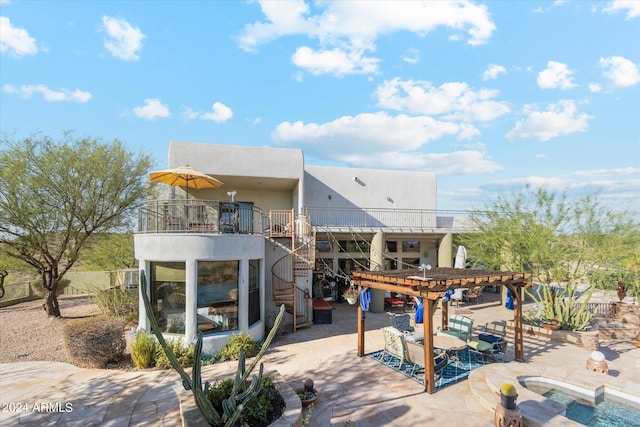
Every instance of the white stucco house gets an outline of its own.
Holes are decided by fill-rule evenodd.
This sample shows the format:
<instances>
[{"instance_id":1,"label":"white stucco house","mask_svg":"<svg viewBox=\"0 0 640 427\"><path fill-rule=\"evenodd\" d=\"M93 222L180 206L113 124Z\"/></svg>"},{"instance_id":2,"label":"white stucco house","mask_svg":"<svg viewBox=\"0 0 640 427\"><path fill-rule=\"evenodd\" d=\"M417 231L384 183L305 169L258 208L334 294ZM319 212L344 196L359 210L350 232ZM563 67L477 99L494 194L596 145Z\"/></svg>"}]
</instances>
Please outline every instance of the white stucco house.
<instances>
[{"instance_id":1,"label":"white stucco house","mask_svg":"<svg viewBox=\"0 0 640 427\"><path fill-rule=\"evenodd\" d=\"M135 256L147 280L152 306L162 332L192 342L198 333L203 333L203 352L212 354L223 347L233 333L246 332L261 340L279 305L285 303L292 328L312 327L311 297L340 300L339 288L347 285L350 272L357 269L395 269L414 268L422 264L451 268L453 235L470 229L464 213L438 212L436 200L437 188L436 176L431 173L330 167L305 165L302 150L177 142L170 142L168 168L185 165L221 180L224 184L220 188L198 190L158 185L160 196L149 200L140 208L138 229L135 238ZM142 329L150 329L141 303L139 324ZM383 299L375 295L371 310L383 310Z\"/></svg>"}]
</instances>

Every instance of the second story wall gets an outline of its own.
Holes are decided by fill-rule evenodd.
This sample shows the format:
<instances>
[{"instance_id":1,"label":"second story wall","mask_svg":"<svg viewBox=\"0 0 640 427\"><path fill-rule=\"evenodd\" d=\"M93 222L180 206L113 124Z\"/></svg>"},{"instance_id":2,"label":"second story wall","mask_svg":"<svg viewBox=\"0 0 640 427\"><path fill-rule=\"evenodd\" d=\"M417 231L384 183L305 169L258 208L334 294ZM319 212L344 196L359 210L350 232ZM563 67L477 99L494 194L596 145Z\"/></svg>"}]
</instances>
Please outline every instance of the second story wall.
<instances>
[{"instance_id":1,"label":"second story wall","mask_svg":"<svg viewBox=\"0 0 640 427\"><path fill-rule=\"evenodd\" d=\"M437 210L436 191L436 176L432 173L399 171L315 166L305 166L304 189L305 207L363 208L388 209L412 209Z\"/></svg>"}]
</instances>

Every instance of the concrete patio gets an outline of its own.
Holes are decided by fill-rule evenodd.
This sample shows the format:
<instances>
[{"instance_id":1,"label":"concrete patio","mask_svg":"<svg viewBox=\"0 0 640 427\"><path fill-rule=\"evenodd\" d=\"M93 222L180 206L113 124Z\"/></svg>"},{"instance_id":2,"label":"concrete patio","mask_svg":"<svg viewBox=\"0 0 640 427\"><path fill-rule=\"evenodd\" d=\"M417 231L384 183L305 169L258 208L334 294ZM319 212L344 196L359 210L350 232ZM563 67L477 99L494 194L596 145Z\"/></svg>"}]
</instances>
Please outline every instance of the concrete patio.
<instances>
[{"instance_id":1,"label":"concrete patio","mask_svg":"<svg viewBox=\"0 0 640 427\"><path fill-rule=\"evenodd\" d=\"M532 397L517 382L517 376L534 374L570 380L601 382L609 387L620 388L640 398L640 350L627 341L608 341L599 349L606 355L610 376L587 371L585 365L591 352L573 345L525 336L525 361L490 365L473 371L468 380L443 388L432 394L423 392L424 386L367 357L357 357L356 307L343 303L334 305L332 324L315 325L297 332L280 336L264 359L265 370L276 370L293 388L300 387L305 379L312 378L320 395L313 408L309 426L413 426L434 423L445 426L493 426L493 408L499 399L494 390L505 380L515 384L520 395L519 405ZM0 424L4 426L27 425L140 426L148 425L181 426L178 392L182 393L177 374L172 371L151 370L130 372L80 369L68 364L43 362L0 364L0 387L3 406L0 416ZM498 295L488 293L480 304L469 303L450 309L450 313L464 314L474 319L474 325L477 329L488 322L512 319L513 312L504 308L498 301ZM366 353L383 348L382 327L390 325L388 313L366 313ZM235 371L235 363L230 362L204 367L203 379L211 381ZM73 411L33 411L33 404L48 403L72 404ZM545 425L571 425L566 418L542 411L539 415ZM4 402L29 404L26 412L9 409ZM440 322L438 310L435 321Z\"/></svg>"}]
</instances>

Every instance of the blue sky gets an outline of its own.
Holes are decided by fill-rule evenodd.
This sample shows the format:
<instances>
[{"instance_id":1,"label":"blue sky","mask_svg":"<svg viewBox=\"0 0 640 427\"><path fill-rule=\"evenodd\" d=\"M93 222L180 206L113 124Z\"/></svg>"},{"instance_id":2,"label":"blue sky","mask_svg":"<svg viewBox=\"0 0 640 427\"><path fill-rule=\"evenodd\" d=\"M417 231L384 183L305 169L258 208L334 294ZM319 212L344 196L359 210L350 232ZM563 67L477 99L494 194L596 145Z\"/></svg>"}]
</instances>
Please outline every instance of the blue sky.
<instances>
[{"instance_id":1,"label":"blue sky","mask_svg":"<svg viewBox=\"0 0 640 427\"><path fill-rule=\"evenodd\" d=\"M0 130L16 139L38 132L55 137L70 129L78 134L125 141L131 148L153 154L158 168L166 168L169 140L304 149L306 164L429 171L438 175L438 209L484 208L498 194L510 193L528 183L578 195L599 191L601 203L615 209L640 209L640 1L488 1L484 2L354 1L248 1L0 1Z\"/></svg>"}]
</instances>

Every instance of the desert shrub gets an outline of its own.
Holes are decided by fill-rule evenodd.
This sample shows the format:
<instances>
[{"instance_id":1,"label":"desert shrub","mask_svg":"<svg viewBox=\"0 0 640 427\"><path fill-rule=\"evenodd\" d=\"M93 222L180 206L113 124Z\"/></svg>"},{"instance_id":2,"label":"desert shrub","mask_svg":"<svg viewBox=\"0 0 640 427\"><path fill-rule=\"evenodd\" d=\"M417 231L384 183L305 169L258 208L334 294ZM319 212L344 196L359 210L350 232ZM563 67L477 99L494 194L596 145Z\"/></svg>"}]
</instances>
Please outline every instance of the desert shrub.
<instances>
[{"instance_id":1,"label":"desert shrub","mask_svg":"<svg viewBox=\"0 0 640 427\"><path fill-rule=\"evenodd\" d=\"M193 366L194 356L194 344L184 347L180 339L174 339L172 340L166 340L167 346L176 358L182 367L189 367ZM155 362L157 367L168 369L172 367L170 362L164 350L161 346L157 345L155 355Z\"/></svg>"},{"instance_id":2,"label":"desert shrub","mask_svg":"<svg viewBox=\"0 0 640 427\"><path fill-rule=\"evenodd\" d=\"M138 331L131 345L131 355L133 362L138 369L146 369L153 365L155 353L155 341L152 335L144 331Z\"/></svg>"},{"instance_id":3,"label":"desert shrub","mask_svg":"<svg viewBox=\"0 0 640 427\"><path fill-rule=\"evenodd\" d=\"M253 357L257 355L260 349L258 345L248 333L239 333L231 336L229 342L218 354L219 360L223 361L230 360L238 360L240 351L242 349L246 357Z\"/></svg>"},{"instance_id":4,"label":"desert shrub","mask_svg":"<svg viewBox=\"0 0 640 427\"><path fill-rule=\"evenodd\" d=\"M137 321L138 315L138 290L123 290L119 288L113 288L104 290L95 290L93 297L94 301L103 315L123 317L126 324L131 324Z\"/></svg>"},{"instance_id":5,"label":"desert shrub","mask_svg":"<svg viewBox=\"0 0 640 427\"><path fill-rule=\"evenodd\" d=\"M81 366L103 368L110 362L118 362L122 357L126 347L126 342L124 336L124 323L121 318L100 316L71 321L64 325L63 333L65 348L74 361Z\"/></svg>"},{"instance_id":6,"label":"desert shrub","mask_svg":"<svg viewBox=\"0 0 640 427\"><path fill-rule=\"evenodd\" d=\"M264 426L268 425L280 417L285 407L285 403L283 399L277 391L273 383L272 377L267 376L262 378L262 387L259 393L245 405L241 413L239 425L245 423L250 426ZM223 410L222 405L223 400L230 397L233 386L233 379L228 379L215 382L208 391L208 396L216 410L221 414Z\"/></svg>"}]
</instances>

